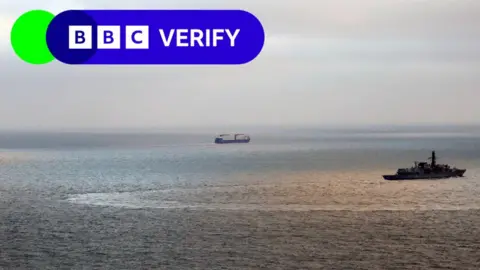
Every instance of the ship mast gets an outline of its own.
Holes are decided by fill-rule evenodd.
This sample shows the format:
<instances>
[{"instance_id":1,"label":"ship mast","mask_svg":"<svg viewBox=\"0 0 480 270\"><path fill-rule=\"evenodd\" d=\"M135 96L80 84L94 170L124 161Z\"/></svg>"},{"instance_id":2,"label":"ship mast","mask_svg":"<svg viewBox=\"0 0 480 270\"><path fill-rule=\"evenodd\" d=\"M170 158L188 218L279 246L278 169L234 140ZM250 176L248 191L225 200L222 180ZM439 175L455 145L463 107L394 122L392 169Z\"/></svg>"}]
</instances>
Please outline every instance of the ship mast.
<instances>
[{"instance_id":1,"label":"ship mast","mask_svg":"<svg viewBox=\"0 0 480 270\"><path fill-rule=\"evenodd\" d=\"M432 151L431 162L431 166L432 168L436 166L436 158L435 151Z\"/></svg>"}]
</instances>

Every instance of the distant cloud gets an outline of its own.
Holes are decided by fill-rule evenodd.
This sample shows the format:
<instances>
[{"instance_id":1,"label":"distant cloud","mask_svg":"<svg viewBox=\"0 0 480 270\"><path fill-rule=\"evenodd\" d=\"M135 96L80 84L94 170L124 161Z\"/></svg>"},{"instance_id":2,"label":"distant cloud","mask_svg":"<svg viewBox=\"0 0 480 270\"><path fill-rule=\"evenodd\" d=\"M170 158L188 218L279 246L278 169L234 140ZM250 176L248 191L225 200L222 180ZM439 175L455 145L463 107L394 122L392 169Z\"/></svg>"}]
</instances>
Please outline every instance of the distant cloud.
<instances>
[{"instance_id":1,"label":"distant cloud","mask_svg":"<svg viewBox=\"0 0 480 270\"><path fill-rule=\"evenodd\" d=\"M480 40L476 41L441 40L419 39L353 38L325 38L312 36L292 35L272 35L267 37L262 57L294 57L301 58L318 59L322 61L328 61L341 62L346 61L351 62L357 60L364 60L388 62L392 61L446 61L475 62L480 63Z\"/></svg>"},{"instance_id":2,"label":"distant cloud","mask_svg":"<svg viewBox=\"0 0 480 270\"><path fill-rule=\"evenodd\" d=\"M17 0L0 2L0 35L4 54L0 54L0 126L6 128L36 127L59 128L94 127L98 128L127 127L257 124L294 125L350 124L449 123L480 123L480 108L477 103L480 98L480 0L260 0L117 0L47 1ZM167 66L137 67L71 66L54 63L39 67L25 64L15 58L9 48L9 32L14 19L27 10L39 8L57 12L68 9L83 8L216 8L245 9L256 15L266 28L267 38L264 50L256 60L247 65L230 67L217 66L201 67ZM6 62L5 55L13 56Z\"/></svg>"},{"instance_id":3,"label":"distant cloud","mask_svg":"<svg viewBox=\"0 0 480 270\"><path fill-rule=\"evenodd\" d=\"M4 14L0 13L0 53L4 53L10 49L10 32L13 25L15 21L14 17L8 14Z\"/></svg>"}]
</instances>

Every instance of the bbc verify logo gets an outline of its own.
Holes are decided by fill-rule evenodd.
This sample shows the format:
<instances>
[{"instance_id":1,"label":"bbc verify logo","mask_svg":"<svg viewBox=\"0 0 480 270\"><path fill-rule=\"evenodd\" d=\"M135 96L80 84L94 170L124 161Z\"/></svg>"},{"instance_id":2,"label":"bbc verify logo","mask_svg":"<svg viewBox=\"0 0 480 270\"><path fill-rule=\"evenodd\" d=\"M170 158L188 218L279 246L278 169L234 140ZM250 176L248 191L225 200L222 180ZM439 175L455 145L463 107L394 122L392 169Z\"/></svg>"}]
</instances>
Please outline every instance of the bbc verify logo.
<instances>
[{"instance_id":1,"label":"bbc verify logo","mask_svg":"<svg viewBox=\"0 0 480 270\"><path fill-rule=\"evenodd\" d=\"M149 49L149 25L137 26L126 26L125 28L125 34L124 36L126 49ZM93 49L93 26L73 26L69 26L69 49ZM97 49L121 49L121 26L97 26Z\"/></svg>"},{"instance_id":2,"label":"bbc verify logo","mask_svg":"<svg viewBox=\"0 0 480 270\"><path fill-rule=\"evenodd\" d=\"M174 40L174 47L217 47L221 41L226 41L230 47L234 47L236 39L240 33L240 29L183 29L170 29L167 34L164 29L158 29L161 42L165 48L171 46ZM97 49L122 49L121 42L122 35L120 26L97 26ZM125 39L125 49L149 49L149 26L127 26L125 28L124 41ZM93 26L69 26L69 49L93 49Z\"/></svg>"},{"instance_id":3,"label":"bbc verify logo","mask_svg":"<svg viewBox=\"0 0 480 270\"><path fill-rule=\"evenodd\" d=\"M264 45L265 33L260 21L251 13L241 10L68 10L56 15L43 11L25 14L21 17L12 31L12 44L18 56L31 63L45 63L55 60L72 65L236 65L248 63L257 57ZM32 25L39 25L36 35L28 34L31 27L23 27L25 20ZM32 44L38 44L36 51L25 47ZM35 41L30 37L39 37Z\"/></svg>"}]
</instances>

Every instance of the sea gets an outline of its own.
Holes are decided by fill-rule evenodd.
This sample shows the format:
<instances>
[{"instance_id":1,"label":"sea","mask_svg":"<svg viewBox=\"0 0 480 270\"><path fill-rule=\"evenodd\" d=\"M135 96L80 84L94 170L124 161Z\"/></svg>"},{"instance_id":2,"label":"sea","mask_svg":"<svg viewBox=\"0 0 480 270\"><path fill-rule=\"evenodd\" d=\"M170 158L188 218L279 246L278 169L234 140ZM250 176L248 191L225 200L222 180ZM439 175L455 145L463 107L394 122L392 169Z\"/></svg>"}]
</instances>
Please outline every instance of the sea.
<instances>
[{"instance_id":1,"label":"sea","mask_svg":"<svg viewBox=\"0 0 480 270\"><path fill-rule=\"evenodd\" d=\"M240 130L251 135L252 143L220 145L213 144L216 129L206 132L184 131L20 132L0 131L0 269L371 269L480 269L480 127L381 127L375 128L336 129L300 128L264 130ZM467 169L465 177L440 180L384 181L382 175L395 173L397 168L410 167L414 161L426 161L435 149L439 162Z\"/></svg>"}]
</instances>

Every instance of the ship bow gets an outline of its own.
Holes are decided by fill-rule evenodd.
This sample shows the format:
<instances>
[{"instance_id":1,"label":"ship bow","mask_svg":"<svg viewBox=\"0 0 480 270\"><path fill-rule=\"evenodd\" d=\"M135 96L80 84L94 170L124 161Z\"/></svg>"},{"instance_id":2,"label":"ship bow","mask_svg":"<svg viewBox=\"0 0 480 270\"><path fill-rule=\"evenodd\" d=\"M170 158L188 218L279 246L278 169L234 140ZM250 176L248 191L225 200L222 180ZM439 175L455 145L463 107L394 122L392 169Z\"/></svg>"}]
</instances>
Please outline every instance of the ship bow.
<instances>
[{"instance_id":1,"label":"ship bow","mask_svg":"<svg viewBox=\"0 0 480 270\"><path fill-rule=\"evenodd\" d=\"M466 171L466 169L457 169L456 171L456 175L459 177L463 177Z\"/></svg>"}]
</instances>

